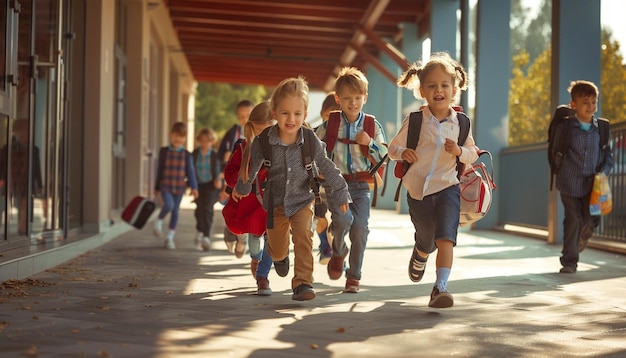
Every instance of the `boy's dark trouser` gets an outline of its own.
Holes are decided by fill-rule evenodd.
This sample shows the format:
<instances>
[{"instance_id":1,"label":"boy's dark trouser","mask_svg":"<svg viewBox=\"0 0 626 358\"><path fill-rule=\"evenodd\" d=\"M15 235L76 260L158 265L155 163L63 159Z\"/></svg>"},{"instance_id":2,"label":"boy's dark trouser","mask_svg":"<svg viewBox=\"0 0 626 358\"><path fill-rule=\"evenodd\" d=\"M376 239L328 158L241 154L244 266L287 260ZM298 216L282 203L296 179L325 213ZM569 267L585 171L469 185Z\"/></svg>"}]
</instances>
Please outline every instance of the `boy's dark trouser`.
<instances>
[{"instance_id":1,"label":"boy's dark trouser","mask_svg":"<svg viewBox=\"0 0 626 358\"><path fill-rule=\"evenodd\" d=\"M599 216L590 216L589 207L589 201L590 193L582 197L578 198L560 194L564 209L563 234L563 244L562 255L560 259L562 266L577 268L577 264L579 260L579 242L581 238L588 239L593 234L593 230L599 225Z\"/></svg>"},{"instance_id":2,"label":"boy's dark trouser","mask_svg":"<svg viewBox=\"0 0 626 358\"><path fill-rule=\"evenodd\" d=\"M196 207L195 211L196 227L197 231L202 232L206 237L210 237L210 233L213 221L214 211L214 206L217 201L220 190L216 189L212 181L207 183L199 184L199 194L196 200Z\"/></svg>"}]
</instances>

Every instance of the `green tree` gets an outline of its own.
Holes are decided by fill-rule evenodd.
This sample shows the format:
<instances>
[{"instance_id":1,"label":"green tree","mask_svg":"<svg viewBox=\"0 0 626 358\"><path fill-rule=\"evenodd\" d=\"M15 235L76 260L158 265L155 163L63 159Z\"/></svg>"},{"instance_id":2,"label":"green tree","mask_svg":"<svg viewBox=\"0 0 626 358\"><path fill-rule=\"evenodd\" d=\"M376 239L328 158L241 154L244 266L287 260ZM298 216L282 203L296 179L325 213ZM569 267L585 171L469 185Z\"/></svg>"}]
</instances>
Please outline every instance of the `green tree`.
<instances>
[{"instance_id":1,"label":"green tree","mask_svg":"<svg viewBox=\"0 0 626 358\"><path fill-rule=\"evenodd\" d=\"M509 146L515 146L543 142L547 141L547 132L553 109L550 104L551 72L551 48L547 47L536 59L532 60L532 56L525 49L521 49L513 58L512 76L510 81L509 96ZM614 123L626 121L626 100L626 69L624 65L624 59L620 54L620 47L618 42L612 39L611 31L603 30L602 37L600 99L600 115L609 119Z\"/></svg>"},{"instance_id":2,"label":"green tree","mask_svg":"<svg viewBox=\"0 0 626 358\"><path fill-rule=\"evenodd\" d=\"M236 105L240 100L248 99L256 103L258 103L266 99L267 91L264 86L258 85L236 85L225 83L216 83L200 82L197 86L195 108L195 127L197 131L203 128L211 128L217 132L219 138L231 127L238 122L235 114Z\"/></svg>"},{"instance_id":3,"label":"green tree","mask_svg":"<svg viewBox=\"0 0 626 358\"><path fill-rule=\"evenodd\" d=\"M608 31L604 30L602 33L602 50L601 63L602 69L600 91L600 116L610 119L611 123L626 122L626 69L624 63L624 59L620 53L620 44L616 41L612 40L612 34Z\"/></svg>"},{"instance_id":4,"label":"green tree","mask_svg":"<svg viewBox=\"0 0 626 358\"><path fill-rule=\"evenodd\" d=\"M509 103L509 146L515 146L543 141L547 140L547 130L552 110L550 106L550 71L551 51L549 47L529 66L530 56L524 49L513 57L514 64L513 71L513 76L510 82ZM522 70L528 65L527 74Z\"/></svg>"}]
</instances>

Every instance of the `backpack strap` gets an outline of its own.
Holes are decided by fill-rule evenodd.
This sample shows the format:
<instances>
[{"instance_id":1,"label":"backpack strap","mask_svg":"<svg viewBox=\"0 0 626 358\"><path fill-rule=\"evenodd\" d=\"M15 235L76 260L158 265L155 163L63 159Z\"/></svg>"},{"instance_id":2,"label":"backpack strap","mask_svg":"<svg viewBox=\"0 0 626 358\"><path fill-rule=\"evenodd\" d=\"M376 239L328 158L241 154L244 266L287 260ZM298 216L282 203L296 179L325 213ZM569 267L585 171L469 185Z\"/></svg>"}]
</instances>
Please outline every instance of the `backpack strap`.
<instances>
[{"instance_id":1,"label":"backpack strap","mask_svg":"<svg viewBox=\"0 0 626 358\"><path fill-rule=\"evenodd\" d=\"M416 148L419 140L423 119L423 114L421 110L409 113L409 120L407 138L407 144L406 148ZM458 141L457 144L462 147L469 135L471 122L468 116L463 112L457 110L457 116L460 128ZM464 170L465 164L461 162L458 157L456 158L457 164L456 168L457 172L457 178L460 178ZM400 178L393 201L398 201L402 183L402 178ZM408 170L410 163L407 162L403 162L404 172ZM454 107L455 111L461 107Z\"/></svg>"},{"instance_id":2,"label":"backpack strap","mask_svg":"<svg viewBox=\"0 0 626 358\"><path fill-rule=\"evenodd\" d=\"M315 150L315 142L317 139L315 133L311 130L302 126L303 134L303 138L304 142L301 148L302 158L304 166L308 174L310 186L315 196L315 203L317 204L321 203L321 198L319 188L319 183L316 179L313 170Z\"/></svg>"},{"instance_id":3,"label":"backpack strap","mask_svg":"<svg viewBox=\"0 0 626 358\"><path fill-rule=\"evenodd\" d=\"M463 145L467 139L469 135L470 129L470 120L468 116L463 112L457 112L457 117L459 121L460 129L458 142L459 148ZM465 164L460 161L459 157L456 158L457 164L457 178L460 178L465 168Z\"/></svg>"},{"instance_id":4,"label":"backpack strap","mask_svg":"<svg viewBox=\"0 0 626 358\"><path fill-rule=\"evenodd\" d=\"M409 113L408 123L407 142L406 148L416 148L417 146L421 130L422 122L423 118L423 114L421 110L414 112ZM394 201L398 201L402 185L403 178L400 178L396 191L394 198ZM404 172L406 172L411 164L405 161L402 164L404 168Z\"/></svg>"},{"instance_id":5,"label":"backpack strap","mask_svg":"<svg viewBox=\"0 0 626 358\"><path fill-rule=\"evenodd\" d=\"M323 140L326 144L327 153L329 158L331 157L333 150L338 138L338 133L341 120L341 111L332 111L329 116L329 118L326 124L326 132Z\"/></svg>"}]
</instances>

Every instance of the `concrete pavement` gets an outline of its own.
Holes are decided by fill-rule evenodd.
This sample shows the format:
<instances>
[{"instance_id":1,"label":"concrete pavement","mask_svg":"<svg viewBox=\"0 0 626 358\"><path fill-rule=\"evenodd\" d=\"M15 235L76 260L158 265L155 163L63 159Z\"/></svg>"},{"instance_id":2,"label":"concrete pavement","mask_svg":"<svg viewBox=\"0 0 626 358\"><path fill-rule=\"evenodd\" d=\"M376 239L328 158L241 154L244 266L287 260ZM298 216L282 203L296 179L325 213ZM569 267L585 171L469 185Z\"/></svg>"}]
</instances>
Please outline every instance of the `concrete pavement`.
<instances>
[{"instance_id":1,"label":"concrete pavement","mask_svg":"<svg viewBox=\"0 0 626 358\"><path fill-rule=\"evenodd\" d=\"M454 296L455 306L449 309L432 309L427 306L434 279L434 256L429 262L424 280L413 284L406 273L412 245L412 229L408 216L384 210L373 210L360 294L342 294L344 279L333 281L328 278L325 266L315 263L316 300L304 302L291 301L290 276L282 278L271 272L269 279L274 294L269 297L257 297L248 254L240 259L227 252L221 239L215 239L210 252L199 251L193 247L194 223L192 210L187 206L182 215L177 234L177 250L163 250L162 242L152 236L150 226L127 233L73 260L24 280L2 282L0 293L0 357L409 357L459 356L464 357L500 357L555 356L624 357L626 353L626 264L624 256L590 249L584 250L577 274L559 274L559 247L540 241L499 232L479 231L461 231L455 253L455 260L448 288ZM215 233L222 233L221 212L216 211Z\"/></svg>"}]
</instances>

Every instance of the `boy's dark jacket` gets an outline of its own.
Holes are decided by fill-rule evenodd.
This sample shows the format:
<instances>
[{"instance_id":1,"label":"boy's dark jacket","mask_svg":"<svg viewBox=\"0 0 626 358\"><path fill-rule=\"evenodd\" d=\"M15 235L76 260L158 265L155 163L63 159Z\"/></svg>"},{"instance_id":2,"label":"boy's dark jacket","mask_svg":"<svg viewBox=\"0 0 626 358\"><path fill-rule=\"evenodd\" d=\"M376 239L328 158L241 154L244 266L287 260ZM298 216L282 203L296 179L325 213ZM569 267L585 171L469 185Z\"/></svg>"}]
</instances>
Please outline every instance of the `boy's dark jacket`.
<instances>
[{"instance_id":1,"label":"boy's dark jacket","mask_svg":"<svg viewBox=\"0 0 626 358\"><path fill-rule=\"evenodd\" d=\"M557 107L550 123L548 133L548 159L550 170L550 190L552 190L555 176L558 175L564 159L566 155L571 141L572 131L575 126L577 118L573 109L566 105L561 105ZM609 141L610 137L609 123L607 119L596 117L600 136L600 150L602 154L602 160L596 169L596 172L609 172L613 165L613 160Z\"/></svg>"}]
</instances>

